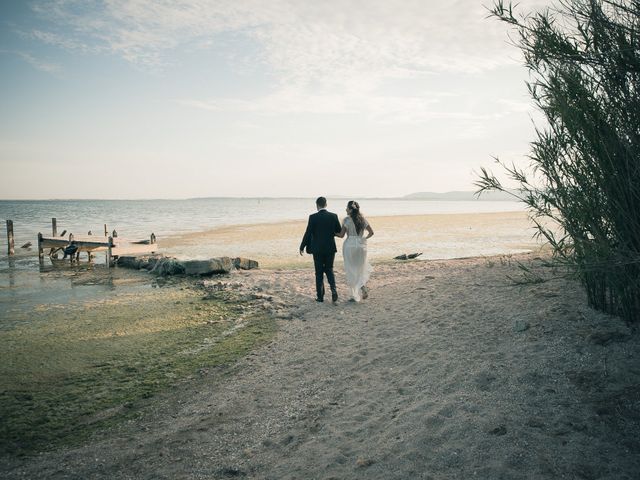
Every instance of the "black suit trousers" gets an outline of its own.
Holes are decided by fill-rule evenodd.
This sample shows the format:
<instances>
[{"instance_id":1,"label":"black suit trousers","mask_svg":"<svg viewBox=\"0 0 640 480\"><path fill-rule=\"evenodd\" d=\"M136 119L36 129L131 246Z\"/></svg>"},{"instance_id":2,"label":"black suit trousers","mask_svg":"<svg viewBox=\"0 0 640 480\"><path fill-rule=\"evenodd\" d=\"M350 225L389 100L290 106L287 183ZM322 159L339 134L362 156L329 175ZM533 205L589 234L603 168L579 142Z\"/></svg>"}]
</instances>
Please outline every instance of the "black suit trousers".
<instances>
[{"instance_id":1,"label":"black suit trousers","mask_svg":"<svg viewBox=\"0 0 640 480\"><path fill-rule=\"evenodd\" d=\"M326 275L331 291L336 293L335 275L334 277L333 267L335 255L334 251L329 253L314 253L313 256L315 270L317 298L322 299L324 296L324 275Z\"/></svg>"}]
</instances>

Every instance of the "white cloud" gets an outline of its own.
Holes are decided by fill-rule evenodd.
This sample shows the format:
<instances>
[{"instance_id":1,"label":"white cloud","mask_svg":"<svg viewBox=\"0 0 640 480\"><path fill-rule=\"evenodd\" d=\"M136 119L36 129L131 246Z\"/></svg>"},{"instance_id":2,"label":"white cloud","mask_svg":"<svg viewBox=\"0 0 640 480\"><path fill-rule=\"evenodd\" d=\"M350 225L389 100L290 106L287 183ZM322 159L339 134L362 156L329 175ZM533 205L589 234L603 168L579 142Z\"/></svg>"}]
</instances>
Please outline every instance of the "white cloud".
<instances>
[{"instance_id":1,"label":"white cloud","mask_svg":"<svg viewBox=\"0 0 640 480\"><path fill-rule=\"evenodd\" d=\"M0 50L0 53L4 53L18 56L35 68L42 71L55 75L60 73L62 71L62 67L58 64L54 63L38 58L31 54L27 52L22 51Z\"/></svg>"},{"instance_id":2,"label":"white cloud","mask_svg":"<svg viewBox=\"0 0 640 480\"><path fill-rule=\"evenodd\" d=\"M488 12L480 0L453 0L446 2L415 0L327 0L320 2L301 0L236 0L230 1L192 0L109 0L89 6L81 0L51 0L37 4L34 9L54 22L56 32L34 31L33 35L43 41L70 49L108 51L144 68L161 68L179 61L180 48L208 48L222 41L220 34L231 32L256 44L259 48L250 61L267 66L276 82L270 93L261 98L248 100L224 98L214 100L192 99L180 100L182 104L215 111L237 111L264 114L293 113L364 113L377 122L420 122L445 115L432 108L439 97L429 92L412 92L408 96L381 95L379 89L385 82L410 79L426 79L436 75L480 73L514 63L515 50L507 45L505 26L498 21L486 19ZM247 52L231 50L243 48L234 43L224 44L230 61L235 62ZM538 7L548 0L525 0L526 6Z\"/></svg>"},{"instance_id":3,"label":"white cloud","mask_svg":"<svg viewBox=\"0 0 640 480\"><path fill-rule=\"evenodd\" d=\"M39 59L28 53L23 52L19 52L19 55L26 61L34 67L40 70L44 71L48 73L55 74L59 73L62 69L60 65Z\"/></svg>"},{"instance_id":4,"label":"white cloud","mask_svg":"<svg viewBox=\"0 0 640 480\"><path fill-rule=\"evenodd\" d=\"M330 0L311 2L304 0L245 0L223 1L195 0L108 0L92 7L79 0L53 0L38 4L34 9L57 24L57 32L33 32L42 40L71 48L106 49L142 66L157 66L170 62L173 49L190 44L211 45L222 32L238 32L261 43L261 59L280 75L282 83L307 85L312 82L350 90L375 85L382 77L415 76L434 71L479 72L512 62L505 54L505 29L499 22L485 19L487 11L480 0L455 0L444 2L417 0L364 0L358 1Z\"/></svg>"}]
</instances>

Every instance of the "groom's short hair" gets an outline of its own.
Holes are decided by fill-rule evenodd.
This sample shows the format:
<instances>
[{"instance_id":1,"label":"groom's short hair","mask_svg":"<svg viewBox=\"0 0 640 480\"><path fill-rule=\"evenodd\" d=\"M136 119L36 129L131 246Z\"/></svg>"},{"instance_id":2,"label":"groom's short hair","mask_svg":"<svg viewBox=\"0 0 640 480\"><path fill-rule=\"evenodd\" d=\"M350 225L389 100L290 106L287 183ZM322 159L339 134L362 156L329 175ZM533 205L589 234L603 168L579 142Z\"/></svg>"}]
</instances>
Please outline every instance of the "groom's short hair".
<instances>
[{"instance_id":1,"label":"groom's short hair","mask_svg":"<svg viewBox=\"0 0 640 480\"><path fill-rule=\"evenodd\" d=\"M321 196L316 199L316 203L317 207L322 208L326 207L327 203L327 201L325 197Z\"/></svg>"}]
</instances>

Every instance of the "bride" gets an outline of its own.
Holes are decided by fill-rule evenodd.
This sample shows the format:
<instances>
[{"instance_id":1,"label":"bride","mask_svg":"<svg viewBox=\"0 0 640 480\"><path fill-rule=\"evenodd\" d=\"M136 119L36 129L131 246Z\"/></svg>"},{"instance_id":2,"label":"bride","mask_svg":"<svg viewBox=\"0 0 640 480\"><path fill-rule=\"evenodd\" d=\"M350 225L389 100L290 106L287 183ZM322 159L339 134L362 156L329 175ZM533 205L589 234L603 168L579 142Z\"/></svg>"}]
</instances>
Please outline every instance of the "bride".
<instances>
[{"instance_id":1,"label":"bride","mask_svg":"<svg viewBox=\"0 0 640 480\"><path fill-rule=\"evenodd\" d=\"M351 292L351 301L359 301L368 297L368 292L366 285L372 269L367 260L367 240L374 234L373 230L367 221L360 212L360 205L354 200L348 202L346 209L348 215L344 220L341 232L336 235L342 239L346 233L347 237L343 244L343 250L344 268L346 276L346 280ZM368 233L364 237L364 231Z\"/></svg>"}]
</instances>

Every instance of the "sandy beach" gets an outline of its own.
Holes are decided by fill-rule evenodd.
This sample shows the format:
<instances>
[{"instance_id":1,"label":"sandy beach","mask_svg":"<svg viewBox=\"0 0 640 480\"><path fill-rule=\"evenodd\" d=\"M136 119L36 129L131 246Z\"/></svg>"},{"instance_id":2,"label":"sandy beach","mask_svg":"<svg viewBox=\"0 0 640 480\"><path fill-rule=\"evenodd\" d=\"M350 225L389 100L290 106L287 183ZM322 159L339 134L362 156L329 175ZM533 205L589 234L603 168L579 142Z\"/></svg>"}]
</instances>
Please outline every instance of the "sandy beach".
<instances>
[{"instance_id":1,"label":"sandy beach","mask_svg":"<svg viewBox=\"0 0 640 480\"><path fill-rule=\"evenodd\" d=\"M374 262L388 260L402 253L423 253L422 258L438 259L526 252L539 248L540 244L533 238L534 230L525 211L509 212L379 216L367 217L377 234L370 240L370 257ZM309 259L298 257L298 247L306 226L306 219L297 221L219 227L210 230L160 238L159 245L167 254L185 258L200 258L208 256L243 256L257 259L264 268L303 267L309 264ZM335 261L341 262L340 248ZM339 218L343 218L342 212L338 212Z\"/></svg>"},{"instance_id":2,"label":"sandy beach","mask_svg":"<svg viewBox=\"0 0 640 480\"><path fill-rule=\"evenodd\" d=\"M201 287L215 295L232 288L240 291L249 306L277 318L278 332L272 340L238 361L189 379L144 403L140 417L98 432L80 446L64 448L26 458L2 458L2 478L165 479L461 479L634 479L640 469L640 370L636 364L640 351L640 337L619 319L589 309L581 285L544 266L536 254L378 264L372 277L370 298L360 304L346 302L346 288L339 288L339 304L313 302L312 269L264 269L205 280ZM529 266L537 280L518 285L508 278L523 280L517 261ZM337 282L345 285L340 271Z\"/></svg>"}]
</instances>

